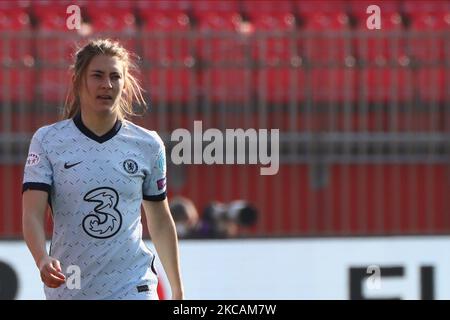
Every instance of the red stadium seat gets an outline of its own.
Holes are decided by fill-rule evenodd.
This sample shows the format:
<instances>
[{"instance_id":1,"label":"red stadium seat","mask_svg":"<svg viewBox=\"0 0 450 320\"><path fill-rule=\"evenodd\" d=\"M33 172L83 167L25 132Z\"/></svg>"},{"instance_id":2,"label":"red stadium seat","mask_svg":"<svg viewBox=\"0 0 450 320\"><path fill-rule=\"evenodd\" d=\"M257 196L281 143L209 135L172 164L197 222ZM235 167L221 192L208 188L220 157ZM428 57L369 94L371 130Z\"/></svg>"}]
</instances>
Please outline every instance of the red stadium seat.
<instances>
[{"instance_id":1,"label":"red stadium seat","mask_svg":"<svg viewBox=\"0 0 450 320\"><path fill-rule=\"evenodd\" d=\"M303 101L304 97L304 71L296 67L301 61L296 50L296 40L293 36L296 28L295 19L291 13L272 13L266 12L262 9L252 14L252 22L255 32L252 41L252 55L254 60L258 62L258 67L255 79L254 87L260 98L265 99L270 103L287 103L291 98L297 101ZM249 8L251 2L247 2Z\"/></svg>"},{"instance_id":2,"label":"red stadium seat","mask_svg":"<svg viewBox=\"0 0 450 320\"><path fill-rule=\"evenodd\" d=\"M67 91L68 86L70 82L70 78L68 68L63 67L59 69L55 68L45 68L37 72L37 98L41 101L45 103L56 105L57 104L61 106L64 102L66 97Z\"/></svg>"},{"instance_id":3,"label":"red stadium seat","mask_svg":"<svg viewBox=\"0 0 450 320\"><path fill-rule=\"evenodd\" d=\"M89 7L88 12L91 19L92 32L96 33L103 34L109 37L120 41L121 44L127 49L136 52L137 47L137 43L136 39L137 35L137 28L135 22L135 15L130 11L118 11L114 13L108 10L107 12L101 11L96 11L95 8ZM110 33L113 29L114 33Z\"/></svg>"},{"instance_id":4,"label":"red stadium seat","mask_svg":"<svg viewBox=\"0 0 450 320\"><path fill-rule=\"evenodd\" d=\"M253 56L257 61L262 61L271 65L286 62L289 64L292 58L298 56L296 49L294 36L296 28L294 16L290 13L282 14L277 14L264 13L255 15L252 21L255 31L254 38L255 42L252 46Z\"/></svg>"},{"instance_id":5,"label":"red stadium seat","mask_svg":"<svg viewBox=\"0 0 450 320\"><path fill-rule=\"evenodd\" d=\"M0 73L0 82L2 85L0 89L0 102L6 102L19 103L23 102L28 103L32 102L34 97L34 91L36 86L35 75L32 66L27 66L23 65L23 66L11 68L3 68Z\"/></svg>"},{"instance_id":6,"label":"red stadium seat","mask_svg":"<svg viewBox=\"0 0 450 320\"><path fill-rule=\"evenodd\" d=\"M356 53L357 57L362 61L367 62L378 62L397 61L406 56L406 42L405 37L398 37L398 33L404 31L401 15L397 12L383 14L381 30L368 30L366 24L366 16L359 16L356 29L360 35L355 39Z\"/></svg>"},{"instance_id":7,"label":"red stadium seat","mask_svg":"<svg viewBox=\"0 0 450 320\"><path fill-rule=\"evenodd\" d=\"M307 16L305 22L304 29L307 33L304 41L300 41L300 46L304 52L302 53L307 59L309 61L320 63L337 62L344 62L346 58L352 55L351 43L349 38L344 36L343 32L350 30L349 23L349 19L346 14L341 12L342 13L314 13Z\"/></svg>"},{"instance_id":8,"label":"red stadium seat","mask_svg":"<svg viewBox=\"0 0 450 320\"><path fill-rule=\"evenodd\" d=\"M411 69L407 67L395 66L386 66L364 68L360 72L359 70L357 92L360 95L365 93L365 98L371 103L384 103L396 101L397 102L407 102L412 100L414 95L413 74Z\"/></svg>"},{"instance_id":9,"label":"red stadium seat","mask_svg":"<svg viewBox=\"0 0 450 320\"><path fill-rule=\"evenodd\" d=\"M67 18L70 16L66 12L67 7L73 3L66 1L41 1L33 2L33 12L37 22L36 33L40 41L36 46L36 53L38 61L42 67L46 67L50 63L62 63L66 64L72 61L72 56L76 48L77 42L80 38L79 34L80 30L69 30L67 26ZM82 22L84 18L82 15Z\"/></svg>"},{"instance_id":10,"label":"red stadium seat","mask_svg":"<svg viewBox=\"0 0 450 320\"><path fill-rule=\"evenodd\" d=\"M136 26L134 12L134 5L133 1L121 0L96 0L98 1L86 2L86 12L95 31L123 32L129 30L135 30Z\"/></svg>"},{"instance_id":11,"label":"red stadium seat","mask_svg":"<svg viewBox=\"0 0 450 320\"><path fill-rule=\"evenodd\" d=\"M194 95L194 86L196 82L195 74L192 69L185 67L179 68L158 68L147 71L145 76L144 83L145 89L150 93L150 103L154 102L158 103L162 102L175 103L181 102L185 103L191 100Z\"/></svg>"},{"instance_id":12,"label":"red stadium seat","mask_svg":"<svg viewBox=\"0 0 450 320\"><path fill-rule=\"evenodd\" d=\"M66 11L67 7L75 3L68 1L39 1L33 2L33 12L37 21L36 33L39 39L39 42L36 47L36 57L37 61L36 76L37 83L35 90L38 101L46 104L63 105L67 91L67 87L70 81L68 70L71 63L73 63L73 56L80 38L79 30L69 30L67 27L67 19L69 15ZM84 7L86 2L82 1L75 4ZM86 16L82 16L82 23Z\"/></svg>"},{"instance_id":13,"label":"red stadium seat","mask_svg":"<svg viewBox=\"0 0 450 320\"><path fill-rule=\"evenodd\" d=\"M122 12L119 14L113 14L109 12L98 12L94 14L93 11L90 14L91 20L92 18L91 24L95 32L111 32L111 31L123 33L136 31L135 18L132 12Z\"/></svg>"},{"instance_id":14,"label":"red stadium seat","mask_svg":"<svg viewBox=\"0 0 450 320\"><path fill-rule=\"evenodd\" d=\"M442 1L443 0L417 0L413 1L403 1L403 11L407 14L413 16L417 14L446 12L450 12L450 2L446 0Z\"/></svg>"},{"instance_id":15,"label":"red stadium seat","mask_svg":"<svg viewBox=\"0 0 450 320\"><path fill-rule=\"evenodd\" d=\"M223 13L215 12L210 12L199 17L199 39L197 43L198 53L203 68L200 78L200 87L206 88L204 94L206 98L214 102L225 101L243 102L249 99L251 91L251 81L248 82L248 86L243 84L247 74L246 66L248 66L248 36L242 33L241 34L242 18L240 14L233 12L227 12Z\"/></svg>"},{"instance_id":16,"label":"red stadium seat","mask_svg":"<svg viewBox=\"0 0 450 320\"><path fill-rule=\"evenodd\" d=\"M199 30L226 31L224 30L233 31L238 31L242 22L242 17L239 13L235 12L227 12L223 13L213 12L208 12L204 14L199 18L198 26Z\"/></svg>"},{"instance_id":17,"label":"red stadium seat","mask_svg":"<svg viewBox=\"0 0 450 320\"><path fill-rule=\"evenodd\" d=\"M0 11L15 9L22 9L26 10L29 8L31 0L25 0L13 1L9 0L7 1L0 1Z\"/></svg>"},{"instance_id":18,"label":"red stadium seat","mask_svg":"<svg viewBox=\"0 0 450 320\"><path fill-rule=\"evenodd\" d=\"M208 68L203 71L200 76L200 88L205 89L202 93L206 100L216 103L223 102L231 102L242 103L247 102L250 100L252 92L252 76L251 71L241 68L228 67L224 68L214 67L216 68Z\"/></svg>"},{"instance_id":19,"label":"red stadium seat","mask_svg":"<svg viewBox=\"0 0 450 320\"><path fill-rule=\"evenodd\" d=\"M145 19L143 29L143 36L142 45L144 58L150 63L169 63L172 61L183 61L188 58L192 60L192 46L190 45L189 32L191 27L189 17L182 11L174 12L176 11L165 12L161 12L145 13Z\"/></svg>"},{"instance_id":20,"label":"red stadium seat","mask_svg":"<svg viewBox=\"0 0 450 320\"><path fill-rule=\"evenodd\" d=\"M65 64L67 68L71 62L72 63L74 53L77 47L77 44L80 38L76 32L68 34L67 31L62 30L56 31L57 30L52 31L38 28L35 33L39 36L39 44L36 49L36 57L40 66L44 68L56 64Z\"/></svg>"},{"instance_id":21,"label":"red stadium seat","mask_svg":"<svg viewBox=\"0 0 450 320\"><path fill-rule=\"evenodd\" d=\"M357 97L356 85L357 77L355 69L352 67L344 68L346 67L330 67L324 68L321 67L317 68L313 68L307 75L311 84L311 88L312 92L306 93L311 95L314 102L320 103L332 101L343 102L348 102L346 101L354 102Z\"/></svg>"},{"instance_id":22,"label":"red stadium seat","mask_svg":"<svg viewBox=\"0 0 450 320\"><path fill-rule=\"evenodd\" d=\"M347 2L349 11L352 15L357 17L359 19L363 19L365 22L371 13L367 13L367 8L371 5L376 5L380 7L381 16L382 28L384 27L384 19L386 14L390 14L397 13L401 11L402 1L398 0L385 0L381 1L363 0L351 0Z\"/></svg>"},{"instance_id":23,"label":"red stadium seat","mask_svg":"<svg viewBox=\"0 0 450 320\"><path fill-rule=\"evenodd\" d=\"M27 9L19 6L5 5L5 2L0 2L0 24L2 27L1 31L8 30L21 30L25 28L30 28L30 18Z\"/></svg>"},{"instance_id":24,"label":"red stadium seat","mask_svg":"<svg viewBox=\"0 0 450 320\"><path fill-rule=\"evenodd\" d=\"M281 68L262 68L257 71L254 81L254 87L260 98L265 100L270 103L280 103L284 104L288 103L292 100L302 103L306 99L305 88L305 72L302 68L290 67L291 68L283 67Z\"/></svg>"},{"instance_id":25,"label":"red stadium seat","mask_svg":"<svg viewBox=\"0 0 450 320\"><path fill-rule=\"evenodd\" d=\"M328 13L328 14L341 12L345 12L347 9L347 1L337 0L329 1L331 0L293 0L293 8L294 12L302 16L304 15L306 16L311 14L320 13Z\"/></svg>"},{"instance_id":26,"label":"red stadium seat","mask_svg":"<svg viewBox=\"0 0 450 320\"><path fill-rule=\"evenodd\" d=\"M430 102L441 102L448 101L449 98L450 86L448 74L447 75L447 84L446 81L446 69L437 67L425 67L418 70L418 83L417 90L421 101Z\"/></svg>"},{"instance_id":27,"label":"red stadium seat","mask_svg":"<svg viewBox=\"0 0 450 320\"><path fill-rule=\"evenodd\" d=\"M340 36L336 35L336 32L348 31L350 27L349 24L349 18L346 13L347 5L345 1L334 1L318 0L314 1L306 0L297 0L293 2L295 12L299 18L300 26L305 32L299 42L298 47L307 61L319 62L342 61L351 53L351 46ZM319 36L316 32L320 32Z\"/></svg>"},{"instance_id":28,"label":"red stadium seat","mask_svg":"<svg viewBox=\"0 0 450 320\"><path fill-rule=\"evenodd\" d=\"M45 12L45 15L39 16L38 17L38 28L42 30L51 31L68 31L68 29L66 25L66 17L65 12L58 11L54 10L56 11Z\"/></svg>"},{"instance_id":29,"label":"red stadium seat","mask_svg":"<svg viewBox=\"0 0 450 320\"><path fill-rule=\"evenodd\" d=\"M75 4L73 1L65 0L37 0L32 2L32 10L33 14L37 21L38 26L43 29L52 30L63 30L68 31L66 25L66 21L70 14L67 12L67 8L71 5L76 5L80 7L80 9L86 5L86 1L77 1ZM81 10L82 20L84 20L83 14L83 10Z\"/></svg>"},{"instance_id":30,"label":"red stadium seat","mask_svg":"<svg viewBox=\"0 0 450 320\"><path fill-rule=\"evenodd\" d=\"M106 12L112 14L121 14L125 12L133 12L136 2L131 0L105 0L87 1L81 1L81 5L86 8L89 12L89 14L93 13L94 11L99 12Z\"/></svg>"},{"instance_id":31,"label":"red stadium seat","mask_svg":"<svg viewBox=\"0 0 450 320\"><path fill-rule=\"evenodd\" d=\"M437 60L444 61L449 55L449 48L445 53L445 45L446 37L450 28L450 11L446 12L426 13L417 13L411 17L411 21L410 30L413 32L409 42L409 50L411 56L420 62L436 61Z\"/></svg>"},{"instance_id":32,"label":"red stadium seat","mask_svg":"<svg viewBox=\"0 0 450 320\"><path fill-rule=\"evenodd\" d=\"M217 12L221 13L230 12L240 12L240 1L236 0L219 1L215 0L204 0L202 1L191 1L192 9L194 16L197 17L201 16L206 13Z\"/></svg>"},{"instance_id":33,"label":"red stadium seat","mask_svg":"<svg viewBox=\"0 0 450 320\"><path fill-rule=\"evenodd\" d=\"M0 82L3 86L0 90L0 101L9 101L14 103L23 101L30 102L33 98L33 68L35 64L32 49L32 36L29 16L25 8L18 6L8 6L2 2L0 9L0 28L2 35L0 39L0 64L2 67L0 74Z\"/></svg>"},{"instance_id":34,"label":"red stadium seat","mask_svg":"<svg viewBox=\"0 0 450 320\"><path fill-rule=\"evenodd\" d=\"M185 102L189 100L193 94L192 88L196 82L194 70L195 60L193 55L194 47L191 43L192 41L189 37L191 28L189 16L182 11L146 11L142 12L144 21L143 30L142 48L145 65L152 67L145 71L147 75L145 80L149 88L150 95L152 101Z\"/></svg>"},{"instance_id":35,"label":"red stadium seat","mask_svg":"<svg viewBox=\"0 0 450 320\"><path fill-rule=\"evenodd\" d=\"M243 12L252 19L257 15L266 14L272 14L277 15L291 13L292 15L293 9L292 2L288 0L271 1L259 0L244 0L242 4L243 6Z\"/></svg>"},{"instance_id":36,"label":"red stadium seat","mask_svg":"<svg viewBox=\"0 0 450 320\"><path fill-rule=\"evenodd\" d=\"M148 13L163 12L175 12L186 11L190 9L192 4L192 0L179 0L175 1L159 0L138 0L133 2L136 6L137 10L145 15Z\"/></svg>"},{"instance_id":37,"label":"red stadium seat","mask_svg":"<svg viewBox=\"0 0 450 320\"><path fill-rule=\"evenodd\" d=\"M11 62L23 61L23 59L28 59L31 55L31 33L30 17L25 9L18 7L10 7L8 8L4 8L0 10L0 29L2 33L2 36L0 40L0 61Z\"/></svg>"},{"instance_id":38,"label":"red stadium seat","mask_svg":"<svg viewBox=\"0 0 450 320\"><path fill-rule=\"evenodd\" d=\"M198 27L200 35L197 48L199 56L202 60L218 62L219 61L228 61L242 63L246 58L245 45L247 44L245 36L240 37L240 31L242 20L242 18L240 14L232 12L227 13L212 12L201 16Z\"/></svg>"},{"instance_id":39,"label":"red stadium seat","mask_svg":"<svg viewBox=\"0 0 450 320\"><path fill-rule=\"evenodd\" d=\"M180 31L178 30L186 31L190 29L191 27L189 16L183 11L143 11L139 13L143 21L143 30L150 31L154 29L158 31Z\"/></svg>"}]
</instances>

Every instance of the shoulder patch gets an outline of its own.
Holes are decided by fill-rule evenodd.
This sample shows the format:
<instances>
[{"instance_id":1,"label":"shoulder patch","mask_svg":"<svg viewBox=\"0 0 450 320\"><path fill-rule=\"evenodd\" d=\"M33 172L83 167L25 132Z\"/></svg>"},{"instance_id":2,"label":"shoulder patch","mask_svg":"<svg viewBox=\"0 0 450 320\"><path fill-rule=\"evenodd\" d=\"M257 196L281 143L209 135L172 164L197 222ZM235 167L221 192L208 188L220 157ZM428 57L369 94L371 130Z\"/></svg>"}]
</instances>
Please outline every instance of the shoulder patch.
<instances>
[{"instance_id":1,"label":"shoulder patch","mask_svg":"<svg viewBox=\"0 0 450 320\"><path fill-rule=\"evenodd\" d=\"M26 166L33 166L37 165L40 161L40 156L36 153L31 152L28 156L26 162Z\"/></svg>"},{"instance_id":2,"label":"shoulder patch","mask_svg":"<svg viewBox=\"0 0 450 320\"><path fill-rule=\"evenodd\" d=\"M161 190L165 188L166 184L166 179L164 176L164 178L157 180L157 184L158 190Z\"/></svg>"}]
</instances>

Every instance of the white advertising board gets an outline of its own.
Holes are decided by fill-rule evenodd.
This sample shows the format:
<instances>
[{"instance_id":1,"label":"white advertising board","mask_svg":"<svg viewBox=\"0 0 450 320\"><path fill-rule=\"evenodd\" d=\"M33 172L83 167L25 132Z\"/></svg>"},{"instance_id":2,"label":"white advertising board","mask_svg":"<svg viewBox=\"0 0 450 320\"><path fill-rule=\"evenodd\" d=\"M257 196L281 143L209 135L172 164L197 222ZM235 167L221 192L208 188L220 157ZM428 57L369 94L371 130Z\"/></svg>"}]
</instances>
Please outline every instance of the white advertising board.
<instances>
[{"instance_id":1,"label":"white advertising board","mask_svg":"<svg viewBox=\"0 0 450 320\"><path fill-rule=\"evenodd\" d=\"M372 238L311 238L256 240L180 240L180 259L186 299L333 299L386 298L409 299L450 299L450 269L450 256L446 253L450 245L450 237L376 237ZM38 271L24 241L0 241L0 292L3 296L10 288L1 287L12 281L1 281L7 277L11 277L11 269L16 273L18 288L15 299L44 299L43 290ZM170 297L168 281L163 272L161 264L158 260L156 265L166 298ZM149 242L148 246L154 250Z\"/></svg>"}]
</instances>

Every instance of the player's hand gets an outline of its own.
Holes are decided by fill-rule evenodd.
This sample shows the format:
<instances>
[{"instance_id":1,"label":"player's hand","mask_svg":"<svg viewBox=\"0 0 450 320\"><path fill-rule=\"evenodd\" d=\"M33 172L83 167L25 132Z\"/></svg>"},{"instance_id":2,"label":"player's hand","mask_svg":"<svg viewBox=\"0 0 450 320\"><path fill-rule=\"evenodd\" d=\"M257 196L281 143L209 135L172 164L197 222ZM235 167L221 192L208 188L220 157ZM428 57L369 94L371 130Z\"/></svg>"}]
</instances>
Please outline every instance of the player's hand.
<instances>
[{"instance_id":1,"label":"player's hand","mask_svg":"<svg viewBox=\"0 0 450 320\"><path fill-rule=\"evenodd\" d=\"M60 266L60 262L56 259L50 256L46 256L41 259L38 264L38 268L39 268L42 281L47 287L52 288L56 288L60 286L64 283L66 279L64 274L63 274Z\"/></svg>"},{"instance_id":2,"label":"player's hand","mask_svg":"<svg viewBox=\"0 0 450 320\"><path fill-rule=\"evenodd\" d=\"M172 289L172 300L184 300L184 293L182 289Z\"/></svg>"}]
</instances>

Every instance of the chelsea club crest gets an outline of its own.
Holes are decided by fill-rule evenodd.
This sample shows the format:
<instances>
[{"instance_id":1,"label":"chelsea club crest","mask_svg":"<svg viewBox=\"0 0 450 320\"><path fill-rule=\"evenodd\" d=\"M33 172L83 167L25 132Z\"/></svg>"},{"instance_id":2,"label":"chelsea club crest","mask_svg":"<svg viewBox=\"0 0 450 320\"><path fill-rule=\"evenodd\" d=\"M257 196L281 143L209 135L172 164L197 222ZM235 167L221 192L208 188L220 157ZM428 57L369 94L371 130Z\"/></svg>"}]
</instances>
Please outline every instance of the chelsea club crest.
<instances>
[{"instance_id":1,"label":"chelsea club crest","mask_svg":"<svg viewBox=\"0 0 450 320\"><path fill-rule=\"evenodd\" d=\"M137 164L134 160L128 159L123 162L123 166L126 172L132 174L136 173L138 169L138 165Z\"/></svg>"}]
</instances>

